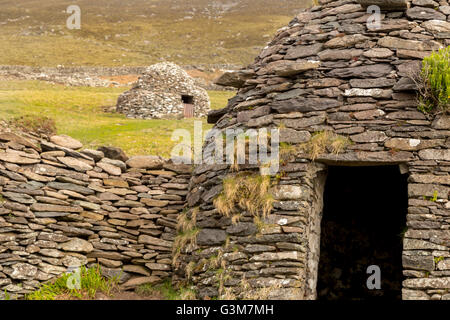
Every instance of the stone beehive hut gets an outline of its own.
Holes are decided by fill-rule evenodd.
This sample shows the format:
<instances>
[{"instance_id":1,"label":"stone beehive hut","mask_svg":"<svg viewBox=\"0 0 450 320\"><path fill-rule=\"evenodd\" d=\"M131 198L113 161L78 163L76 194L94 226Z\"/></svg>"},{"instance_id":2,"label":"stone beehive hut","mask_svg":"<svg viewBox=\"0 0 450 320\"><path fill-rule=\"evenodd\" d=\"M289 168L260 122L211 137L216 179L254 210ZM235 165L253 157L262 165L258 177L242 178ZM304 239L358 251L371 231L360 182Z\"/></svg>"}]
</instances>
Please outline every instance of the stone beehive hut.
<instances>
[{"instance_id":1,"label":"stone beehive hut","mask_svg":"<svg viewBox=\"0 0 450 320\"><path fill-rule=\"evenodd\" d=\"M450 223L449 180L450 160L449 143L450 121L447 114L424 114L418 110L416 84L412 79L423 57L449 44L449 4L445 1L415 0L411 3L400 0L372 0L382 8L380 25L375 29L369 27L364 1L322 1L319 5L299 14L287 27L280 30L270 44L247 69L224 75L218 82L240 88L238 93L223 110L210 112L208 118L220 133L207 139L203 153L208 156L228 129L278 128L281 142L279 171L271 176L260 176L261 165L200 164L194 169L152 156L127 157L117 149L105 147L98 150L83 149L80 142L64 136L40 137L0 126L0 299L5 292L20 297L38 288L41 283L81 266L100 264L106 276L122 274L120 282L129 289L145 283L157 283L168 277L193 284L199 297L309 299L363 299L372 297L439 300L450 299ZM148 73L127 96L140 91L151 92L161 87L144 84Z\"/></svg>"},{"instance_id":2,"label":"stone beehive hut","mask_svg":"<svg viewBox=\"0 0 450 320\"><path fill-rule=\"evenodd\" d=\"M175 64L171 63L158 63L147 68L145 72L138 80L132 89L120 95L117 102L116 111L125 114L128 118L147 119L155 119L177 117L201 117L206 115L210 110L209 96L203 88L197 86L194 80L181 68Z\"/></svg>"},{"instance_id":3,"label":"stone beehive hut","mask_svg":"<svg viewBox=\"0 0 450 320\"><path fill-rule=\"evenodd\" d=\"M450 180L449 119L447 115L426 115L418 110L416 86L410 77L419 68L423 57L450 44L450 7L447 1L417 0L411 1L372 1L381 7L380 26L371 27L366 7L371 1L319 0L320 4L301 13L281 30L250 66L243 70L227 74L217 82L238 87L239 91L223 110L210 112L209 120L218 130L237 129L280 128L281 153L280 173L271 177L270 187L263 183L257 165L241 165L238 172L227 165L199 165L194 171L187 200L190 210L186 216L195 228L180 227L182 232L195 231L196 238L179 249L189 254L181 256L178 266L180 276L194 283L200 297L211 296L296 299L324 299L381 297L411 299L450 299L450 205L448 201ZM267 193L267 198L252 194L252 188ZM214 138L205 145L206 150L214 149ZM377 290L376 278L380 273L381 289ZM234 197L233 191L240 192L242 201ZM227 202L235 202L232 209Z\"/></svg>"}]
</instances>

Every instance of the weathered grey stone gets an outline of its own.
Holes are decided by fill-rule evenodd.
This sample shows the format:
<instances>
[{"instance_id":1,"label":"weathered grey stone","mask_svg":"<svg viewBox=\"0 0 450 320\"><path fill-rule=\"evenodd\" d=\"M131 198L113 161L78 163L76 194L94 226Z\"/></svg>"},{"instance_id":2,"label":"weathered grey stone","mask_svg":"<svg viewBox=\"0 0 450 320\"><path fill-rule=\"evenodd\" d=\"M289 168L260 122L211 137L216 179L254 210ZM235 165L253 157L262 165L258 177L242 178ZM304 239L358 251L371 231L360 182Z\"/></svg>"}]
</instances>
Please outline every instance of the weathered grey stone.
<instances>
[{"instance_id":1,"label":"weathered grey stone","mask_svg":"<svg viewBox=\"0 0 450 320\"><path fill-rule=\"evenodd\" d=\"M409 184L408 187L408 195L411 197L433 197L436 195L440 198L447 199L448 197L448 193L450 189L447 187L435 184Z\"/></svg>"},{"instance_id":2,"label":"weathered grey stone","mask_svg":"<svg viewBox=\"0 0 450 320\"><path fill-rule=\"evenodd\" d=\"M416 90L417 88L417 86L415 82L410 78L406 77L402 77L395 85L393 88L393 90L397 91L412 90Z\"/></svg>"},{"instance_id":3,"label":"weathered grey stone","mask_svg":"<svg viewBox=\"0 0 450 320\"><path fill-rule=\"evenodd\" d=\"M346 4L332 8L326 9L322 12L322 17L328 16L331 15L333 16L339 14L350 13L358 11L360 11L362 8L360 4Z\"/></svg>"},{"instance_id":4,"label":"weathered grey stone","mask_svg":"<svg viewBox=\"0 0 450 320\"><path fill-rule=\"evenodd\" d=\"M342 37L337 37L326 42L324 45L325 48L342 48L349 47L361 42L367 41L369 38L359 34L355 34L357 35L346 35Z\"/></svg>"},{"instance_id":5,"label":"weathered grey stone","mask_svg":"<svg viewBox=\"0 0 450 320\"><path fill-rule=\"evenodd\" d=\"M377 88L371 89L354 88L350 89L347 89L344 94L345 96L352 97L364 97L364 96L376 98L390 98L392 95L393 90L386 90Z\"/></svg>"},{"instance_id":6,"label":"weathered grey stone","mask_svg":"<svg viewBox=\"0 0 450 320\"><path fill-rule=\"evenodd\" d=\"M163 200L157 200L145 198L142 198L140 201L146 205L152 207L164 207L169 204L169 201Z\"/></svg>"},{"instance_id":7,"label":"weathered grey stone","mask_svg":"<svg viewBox=\"0 0 450 320\"><path fill-rule=\"evenodd\" d=\"M364 66L349 68L338 68L331 70L328 74L328 76L334 77L349 78L353 77L354 78L377 78L384 77L390 74L393 69L390 65L386 64L375 64L373 65Z\"/></svg>"},{"instance_id":8,"label":"weathered grey stone","mask_svg":"<svg viewBox=\"0 0 450 320\"><path fill-rule=\"evenodd\" d=\"M387 119L404 120L406 119L411 120L425 120L426 118L423 113L416 111L395 111L397 112L392 112L387 114L386 117Z\"/></svg>"},{"instance_id":9,"label":"weathered grey stone","mask_svg":"<svg viewBox=\"0 0 450 320\"><path fill-rule=\"evenodd\" d=\"M223 86L227 86L231 87L240 88L245 82L246 81L250 79L254 76L254 71L252 70L239 70L237 71L230 71L226 72L214 81L215 84Z\"/></svg>"},{"instance_id":10,"label":"weathered grey stone","mask_svg":"<svg viewBox=\"0 0 450 320\"><path fill-rule=\"evenodd\" d=\"M428 160L433 160L450 161L450 150L448 149L425 149L427 150L422 150L419 152L419 156L423 159Z\"/></svg>"},{"instance_id":11,"label":"weathered grey stone","mask_svg":"<svg viewBox=\"0 0 450 320\"><path fill-rule=\"evenodd\" d=\"M66 206L49 204L39 203L35 203L31 205L30 209L34 211L42 211L67 212L81 212L84 210L80 207L76 206Z\"/></svg>"},{"instance_id":12,"label":"weathered grey stone","mask_svg":"<svg viewBox=\"0 0 450 320\"><path fill-rule=\"evenodd\" d=\"M69 157L58 157L57 159L62 163L71 168L75 169L76 171L85 172L93 169L93 167L85 162L75 158Z\"/></svg>"},{"instance_id":13,"label":"weathered grey stone","mask_svg":"<svg viewBox=\"0 0 450 320\"><path fill-rule=\"evenodd\" d=\"M324 44L318 43L315 44L303 46L298 46L292 47L288 50L286 54L285 59L295 59L307 57L317 55L322 49Z\"/></svg>"},{"instance_id":14,"label":"weathered grey stone","mask_svg":"<svg viewBox=\"0 0 450 320\"><path fill-rule=\"evenodd\" d=\"M151 245L166 247L171 247L172 245L172 243L168 241L154 237L147 235L140 235L138 239L138 243L146 244Z\"/></svg>"},{"instance_id":15,"label":"weathered grey stone","mask_svg":"<svg viewBox=\"0 0 450 320\"><path fill-rule=\"evenodd\" d=\"M11 163L20 164L32 164L39 163L41 159L36 159L20 156L19 154L8 152L0 152L0 161L3 161Z\"/></svg>"},{"instance_id":16,"label":"weathered grey stone","mask_svg":"<svg viewBox=\"0 0 450 320\"><path fill-rule=\"evenodd\" d=\"M129 167L133 168L150 169L161 169L163 164L163 162L161 158L156 156L134 156L136 157L131 157L126 163Z\"/></svg>"},{"instance_id":17,"label":"weathered grey stone","mask_svg":"<svg viewBox=\"0 0 450 320\"><path fill-rule=\"evenodd\" d=\"M399 58L403 58L410 59L410 58L417 59L423 59L431 54L431 52L429 51L420 51L414 50L398 49L397 51L397 55Z\"/></svg>"},{"instance_id":18,"label":"weathered grey stone","mask_svg":"<svg viewBox=\"0 0 450 320\"><path fill-rule=\"evenodd\" d=\"M406 15L410 18L412 19L425 20L446 20L446 16L438 11L431 8L421 7L412 7L406 11Z\"/></svg>"},{"instance_id":19,"label":"weathered grey stone","mask_svg":"<svg viewBox=\"0 0 450 320\"><path fill-rule=\"evenodd\" d=\"M226 232L231 235L242 236L247 236L255 234L257 231L257 229L254 223L250 223L240 222L241 223L233 224L226 229Z\"/></svg>"},{"instance_id":20,"label":"weathered grey stone","mask_svg":"<svg viewBox=\"0 0 450 320\"><path fill-rule=\"evenodd\" d=\"M389 87L393 86L396 82L394 79L382 78L376 78L374 79L352 79L349 81L350 85L354 88L378 88Z\"/></svg>"},{"instance_id":21,"label":"weathered grey stone","mask_svg":"<svg viewBox=\"0 0 450 320\"><path fill-rule=\"evenodd\" d=\"M149 277L138 277L132 278L121 285L125 288L128 289L130 289L135 288L145 284L156 284L161 282L162 281L161 278L160 278L156 276L151 276Z\"/></svg>"},{"instance_id":22,"label":"weathered grey stone","mask_svg":"<svg viewBox=\"0 0 450 320\"><path fill-rule=\"evenodd\" d=\"M223 244L226 240L227 235L225 231L224 230L216 229L211 229L203 228L205 229L201 229L197 236L197 244L200 245L208 245L210 246L215 245L219 245Z\"/></svg>"},{"instance_id":23,"label":"weathered grey stone","mask_svg":"<svg viewBox=\"0 0 450 320\"><path fill-rule=\"evenodd\" d=\"M78 238L74 238L70 240L67 242L59 244L59 248L65 251L89 253L89 252L93 251L93 247L91 243L85 240Z\"/></svg>"},{"instance_id":24,"label":"weathered grey stone","mask_svg":"<svg viewBox=\"0 0 450 320\"><path fill-rule=\"evenodd\" d=\"M416 290L402 289L402 299L405 300L430 300L430 298L425 292L418 290Z\"/></svg>"},{"instance_id":25,"label":"weathered grey stone","mask_svg":"<svg viewBox=\"0 0 450 320\"><path fill-rule=\"evenodd\" d=\"M450 5L443 5L439 6L439 11L446 15L450 15Z\"/></svg>"},{"instance_id":26,"label":"weathered grey stone","mask_svg":"<svg viewBox=\"0 0 450 320\"><path fill-rule=\"evenodd\" d=\"M276 200L293 200L304 199L306 195L305 196L305 192L300 186L288 185L279 185L272 188L271 192L273 196Z\"/></svg>"},{"instance_id":27,"label":"weathered grey stone","mask_svg":"<svg viewBox=\"0 0 450 320\"><path fill-rule=\"evenodd\" d=\"M422 270L430 271L434 270L434 261L433 256L420 256L408 255L404 255L403 254L402 259L403 268L407 269Z\"/></svg>"},{"instance_id":28,"label":"weathered grey stone","mask_svg":"<svg viewBox=\"0 0 450 320\"><path fill-rule=\"evenodd\" d=\"M364 52L363 55L369 58L377 58L381 59L391 57L395 53L387 48L373 48L369 50Z\"/></svg>"},{"instance_id":29,"label":"weathered grey stone","mask_svg":"<svg viewBox=\"0 0 450 320\"><path fill-rule=\"evenodd\" d=\"M86 155L87 156L91 158L95 161L100 161L103 157L104 159L104 153L100 151L96 150L89 149L85 149L79 152Z\"/></svg>"},{"instance_id":30,"label":"weathered grey stone","mask_svg":"<svg viewBox=\"0 0 450 320\"><path fill-rule=\"evenodd\" d=\"M444 277L440 278L425 278L411 279L407 279L403 281L403 286L408 288L417 289L449 289L450 287L450 278L448 277Z\"/></svg>"},{"instance_id":31,"label":"weathered grey stone","mask_svg":"<svg viewBox=\"0 0 450 320\"><path fill-rule=\"evenodd\" d=\"M98 162L96 165L107 173L112 175L119 176L122 172L122 170L118 167L108 163L104 162L100 161L102 162Z\"/></svg>"},{"instance_id":32,"label":"weathered grey stone","mask_svg":"<svg viewBox=\"0 0 450 320\"><path fill-rule=\"evenodd\" d=\"M147 277L151 275L150 271L144 267L143 266L135 265L124 265L123 267L123 271L127 272L140 274Z\"/></svg>"},{"instance_id":33,"label":"weathered grey stone","mask_svg":"<svg viewBox=\"0 0 450 320\"><path fill-rule=\"evenodd\" d=\"M308 131L298 131L293 129L287 128L283 128L281 129L280 130L280 142L293 143L300 143L305 142L310 140L311 136L310 132Z\"/></svg>"},{"instance_id":34,"label":"weathered grey stone","mask_svg":"<svg viewBox=\"0 0 450 320\"><path fill-rule=\"evenodd\" d=\"M33 197L30 196L26 194L22 194L14 192L8 192L4 191L6 192L2 192L2 196L16 202L23 204L32 204L36 202Z\"/></svg>"},{"instance_id":35,"label":"weathered grey stone","mask_svg":"<svg viewBox=\"0 0 450 320\"><path fill-rule=\"evenodd\" d=\"M327 49L317 54L322 61L335 60L349 60L355 57L359 57L363 52L363 50L356 49L352 49L334 50Z\"/></svg>"},{"instance_id":36,"label":"weathered grey stone","mask_svg":"<svg viewBox=\"0 0 450 320\"><path fill-rule=\"evenodd\" d=\"M404 138L391 138L385 142L385 146L389 148L401 150L408 150L408 151L425 149L426 148L430 148L439 145L443 141L433 140L410 139Z\"/></svg>"},{"instance_id":37,"label":"weathered grey stone","mask_svg":"<svg viewBox=\"0 0 450 320\"><path fill-rule=\"evenodd\" d=\"M237 121L240 122L246 122L253 118L264 116L269 114L270 112L270 107L266 106L264 107L258 107L252 110L244 111L242 111L237 114Z\"/></svg>"},{"instance_id":38,"label":"weathered grey stone","mask_svg":"<svg viewBox=\"0 0 450 320\"><path fill-rule=\"evenodd\" d=\"M128 158L122 149L115 147L107 146L104 146L100 147L96 150L103 152L104 156L107 158L115 160L119 160L125 162L129 159Z\"/></svg>"},{"instance_id":39,"label":"weathered grey stone","mask_svg":"<svg viewBox=\"0 0 450 320\"><path fill-rule=\"evenodd\" d=\"M366 131L366 132L350 136L350 139L355 142L361 143L382 142L386 140L388 138L384 132L380 131Z\"/></svg>"},{"instance_id":40,"label":"weathered grey stone","mask_svg":"<svg viewBox=\"0 0 450 320\"><path fill-rule=\"evenodd\" d=\"M440 20L428 20L428 21L423 22L421 26L431 33L444 32L450 32L450 22L448 22Z\"/></svg>"},{"instance_id":41,"label":"weathered grey stone","mask_svg":"<svg viewBox=\"0 0 450 320\"><path fill-rule=\"evenodd\" d=\"M271 113L270 115L266 115L261 117L255 118L250 119L247 123L247 126L250 127L261 127L266 126L272 123L273 121L273 116Z\"/></svg>"},{"instance_id":42,"label":"weathered grey stone","mask_svg":"<svg viewBox=\"0 0 450 320\"><path fill-rule=\"evenodd\" d=\"M436 117L432 124L433 128L438 129L442 129L446 130L450 129L450 116L443 114L445 115L440 115Z\"/></svg>"},{"instance_id":43,"label":"weathered grey stone","mask_svg":"<svg viewBox=\"0 0 450 320\"><path fill-rule=\"evenodd\" d=\"M299 97L305 94L306 93L304 89L293 89L295 90L290 90L276 95L274 100L278 101L283 100L285 100Z\"/></svg>"},{"instance_id":44,"label":"weathered grey stone","mask_svg":"<svg viewBox=\"0 0 450 320\"><path fill-rule=\"evenodd\" d=\"M286 260L299 261L303 261L302 256L299 252L295 251L291 251L293 252L273 252L275 253L269 252L263 253L258 255L254 255L250 260L251 261L275 261Z\"/></svg>"},{"instance_id":45,"label":"weathered grey stone","mask_svg":"<svg viewBox=\"0 0 450 320\"><path fill-rule=\"evenodd\" d=\"M170 271L171 269L170 265L158 263L146 263L145 266L151 270L160 271Z\"/></svg>"},{"instance_id":46,"label":"weathered grey stone","mask_svg":"<svg viewBox=\"0 0 450 320\"><path fill-rule=\"evenodd\" d=\"M443 46L437 41L424 41L408 40L387 36L382 38L378 41L378 45L389 48L398 49L414 50L421 51L428 51L437 50Z\"/></svg>"},{"instance_id":47,"label":"weathered grey stone","mask_svg":"<svg viewBox=\"0 0 450 320\"><path fill-rule=\"evenodd\" d=\"M9 275L12 279L23 280L33 280L36 275L38 270L35 266L25 263L18 263L13 265L12 266L12 271Z\"/></svg>"},{"instance_id":48,"label":"weathered grey stone","mask_svg":"<svg viewBox=\"0 0 450 320\"><path fill-rule=\"evenodd\" d=\"M320 62L312 61L303 61L297 62L285 60L280 60L282 61L277 61L273 62L266 66L264 72L268 73L272 73L281 76L286 77L293 76L300 73L310 70L318 68L320 66Z\"/></svg>"},{"instance_id":49,"label":"weathered grey stone","mask_svg":"<svg viewBox=\"0 0 450 320\"><path fill-rule=\"evenodd\" d=\"M407 9L408 7L408 1L406 0L357 0L358 3L365 8L370 6L375 5L377 6L383 10L394 11L400 11L403 9Z\"/></svg>"},{"instance_id":50,"label":"weathered grey stone","mask_svg":"<svg viewBox=\"0 0 450 320\"><path fill-rule=\"evenodd\" d=\"M68 136L64 135L55 135L51 137L50 136L50 141L55 144L63 147L75 150L81 149L84 145L79 141Z\"/></svg>"},{"instance_id":51,"label":"weathered grey stone","mask_svg":"<svg viewBox=\"0 0 450 320\"><path fill-rule=\"evenodd\" d=\"M272 109L279 113L301 112L318 111L322 111L336 107L341 105L342 103L336 99L318 98L299 98L290 100L278 101L270 105Z\"/></svg>"},{"instance_id":52,"label":"weathered grey stone","mask_svg":"<svg viewBox=\"0 0 450 320\"><path fill-rule=\"evenodd\" d=\"M90 195L94 194L94 190L85 187L70 183L69 183L50 182L47 186L54 189L59 190L67 190L82 194L83 195Z\"/></svg>"}]
</instances>

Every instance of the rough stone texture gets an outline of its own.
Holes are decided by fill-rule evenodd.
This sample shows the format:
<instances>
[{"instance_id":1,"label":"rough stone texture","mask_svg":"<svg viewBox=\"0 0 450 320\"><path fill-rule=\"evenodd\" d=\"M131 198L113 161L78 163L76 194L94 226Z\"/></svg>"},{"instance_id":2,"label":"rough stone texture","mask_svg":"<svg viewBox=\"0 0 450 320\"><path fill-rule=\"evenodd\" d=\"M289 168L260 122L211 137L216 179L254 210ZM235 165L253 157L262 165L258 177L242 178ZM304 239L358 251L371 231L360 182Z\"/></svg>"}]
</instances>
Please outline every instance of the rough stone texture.
<instances>
[{"instance_id":1,"label":"rough stone texture","mask_svg":"<svg viewBox=\"0 0 450 320\"><path fill-rule=\"evenodd\" d=\"M82 265L100 264L106 276L119 275L122 271L121 282L126 282L126 288L131 289L143 283L156 283L172 276L171 253L177 216L183 209L190 176L186 165L176 165L169 161L156 157L130 158L129 166L124 163L128 158L120 149L102 148L106 152L91 150L76 151L68 147L79 148L79 144L74 143L70 137L51 140L61 146L57 151L42 151L35 146L52 146L38 137L5 128L0 124L0 291L19 298L37 288L40 282L56 277L62 273ZM4 144L4 140L16 142L12 145ZM105 153L117 159L104 158ZM113 175L109 172L113 168Z\"/></svg>"},{"instance_id":2,"label":"rough stone texture","mask_svg":"<svg viewBox=\"0 0 450 320\"><path fill-rule=\"evenodd\" d=\"M210 103L208 93L202 88L197 86L194 80L180 67L172 63L158 63L147 68L143 74L138 80L132 89L120 95L117 102L116 111L125 114L128 118L148 119L157 118L184 117L184 111L185 103L193 104L195 117L201 117L206 115L210 110ZM183 96L191 97L192 101L183 101Z\"/></svg>"},{"instance_id":3,"label":"rough stone texture","mask_svg":"<svg viewBox=\"0 0 450 320\"><path fill-rule=\"evenodd\" d=\"M143 283L155 283L168 276L193 282L200 298L218 296L217 274L204 263L221 257L227 277L223 285L239 296L242 279L247 279L251 290L274 286L269 297L281 299L315 299L318 267L323 188L327 165L399 165L403 173L409 173L407 227L403 242L403 299L440 300L449 299L450 277L450 206L449 197L450 185L449 124L448 115L426 116L417 110L414 89L404 80L407 71L433 50L450 43L445 23L435 21L449 21L448 1L439 1L439 10L434 10L423 0L414 0L409 8L384 14L380 30L367 29L367 12L355 1L337 1L319 0L319 5L301 13L286 27L280 30L239 80L226 82L241 88L224 110L214 111L209 118L221 132L231 128L281 128L281 139L296 146L305 143L318 131L329 130L348 137L352 144L337 155L325 152L312 161L308 152L299 151L281 163L280 174L272 179L273 210L257 224L252 213L244 212L238 222L218 213L213 201L221 191L223 178L236 171L227 165L200 164L193 170L151 157L129 159L124 155L103 147L100 152L78 151L27 135L20 136L0 132L0 269L0 291L23 295L37 286L38 282L50 279L66 271L68 267L96 263L105 265L105 274L113 275L124 268L126 286L132 288ZM182 250L179 263L172 267L172 243L176 235L177 216L185 209L196 210L197 241ZM204 150L215 150L214 140L206 140ZM240 170L259 172L257 166L243 165Z\"/></svg>"},{"instance_id":4,"label":"rough stone texture","mask_svg":"<svg viewBox=\"0 0 450 320\"><path fill-rule=\"evenodd\" d=\"M326 152L312 161L307 152L298 151L280 165L281 178L271 180L275 185L271 190L275 202L267 220L269 226L261 232L254 223L252 215L244 212L239 224L234 225L214 208L214 198L222 189L221 181L225 176L235 174L233 169L223 166L200 165L195 169L190 183L189 206L197 208L197 227L209 227L208 234L202 234L202 241L186 251L178 271L182 278L187 265L213 257L222 249L225 253L229 280L223 285L239 295L241 278L248 279L253 289L283 280L280 296L285 299L315 299L319 257L320 227L324 178L326 165L362 166L367 165L398 164L404 173L409 173L408 187L409 209L405 212L408 230L405 234L402 259L404 272L403 299L448 299L442 292L450 286L449 273L450 188L449 115L427 116L417 110L416 87L408 78L408 71L420 66L420 61L432 51L450 45L449 25L450 15L448 1L415 0L343 1L319 0L319 4L302 12L276 34L253 63L243 69L247 75L255 74L239 84L240 90L224 109L212 112L208 119L217 130L259 128L280 128L281 141L296 146L306 143L317 131L330 130L348 138L353 143L337 155ZM215 275L200 266L194 269L190 279L198 290L200 297L218 296ZM383 11L380 29L368 28L366 7L373 4L381 5ZM316 67L299 73L290 67L306 61L314 62ZM241 170L257 172L253 165L242 166ZM215 149L213 140L205 142L205 149Z\"/></svg>"}]
</instances>

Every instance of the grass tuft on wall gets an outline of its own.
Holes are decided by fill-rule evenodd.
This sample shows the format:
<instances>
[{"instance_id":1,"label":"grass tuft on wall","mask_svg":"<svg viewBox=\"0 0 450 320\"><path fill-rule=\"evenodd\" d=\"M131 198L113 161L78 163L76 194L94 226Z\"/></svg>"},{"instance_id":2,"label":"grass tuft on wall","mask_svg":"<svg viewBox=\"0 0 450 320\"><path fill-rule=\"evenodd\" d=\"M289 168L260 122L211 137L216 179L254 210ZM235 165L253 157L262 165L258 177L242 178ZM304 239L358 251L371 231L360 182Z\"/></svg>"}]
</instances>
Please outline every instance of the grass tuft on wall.
<instances>
[{"instance_id":1,"label":"grass tuft on wall","mask_svg":"<svg viewBox=\"0 0 450 320\"><path fill-rule=\"evenodd\" d=\"M418 87L420 95L418 109L425 113L444 113L448 112L450 105L450 45L446 49L441 49L437 52L433 52L430 56L424 58L422 63L421 78Z\"/></svg>"}]
</instances>

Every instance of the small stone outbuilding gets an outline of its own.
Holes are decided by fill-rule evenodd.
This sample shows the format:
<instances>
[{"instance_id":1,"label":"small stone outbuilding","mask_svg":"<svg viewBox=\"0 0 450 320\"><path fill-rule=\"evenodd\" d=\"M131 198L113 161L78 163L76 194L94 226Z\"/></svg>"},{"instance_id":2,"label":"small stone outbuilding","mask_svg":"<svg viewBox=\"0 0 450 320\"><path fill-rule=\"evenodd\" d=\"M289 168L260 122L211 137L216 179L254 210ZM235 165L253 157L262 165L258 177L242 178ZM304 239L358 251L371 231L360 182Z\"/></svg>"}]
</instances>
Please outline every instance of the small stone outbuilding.
<instances>
[{"instance_id":1,"label":"small stone outbuilding","mask_svg":"<svg viewBox=\"0 0 450 320\"><path fill-rule=\"evenodd\" d=\"M117 102L116 111L125 114L128 118L145 119L179 118L204 117L210 110L210 103L208 94L205 89L199 87L191 77L180 67L175 64L165 62L149 66L131 90L127 91L120 95Z\"/></svg>"},{"instance_id":2,"label":"small stone outbuilding","mask_svg":"<svg viewBox=\"0 0 450 320\"><path fill-rule=\"evenodd\" d=\"M243 176L258 176L260 167L249 164L238 166L206 164L196 166L187 198L191 222L196 225L197 238L185 250L185 254L178 267L180 277L193 283L200 298L217 296L228 297L295 299L362 299L369 298L441 300L450 299L450 150L450 120L447 114L424 114L418 110L416 86L410 78L411 72L420 69L422 59L432 52L450 45L450 6L446 0L379 0L372 3L381 6L380 25L373 29L367 7L372 1L319 0L319 4L297 15L286 27L281 29L253 63L243 70L228 74L220 82L240 89L224 109L210 112L208 119L217 130L238 129L279 128L282 154L279 173L271 177L272 209L266 217L250 211L246 201L236 201L234 212L222 209L227 204L220 197L234 194L228 189L231 181L238 188ZM205 150L215 150L213 138L205 143ZM381 288L375 283L381 269Z\"/></svg>"}]
</instances>

